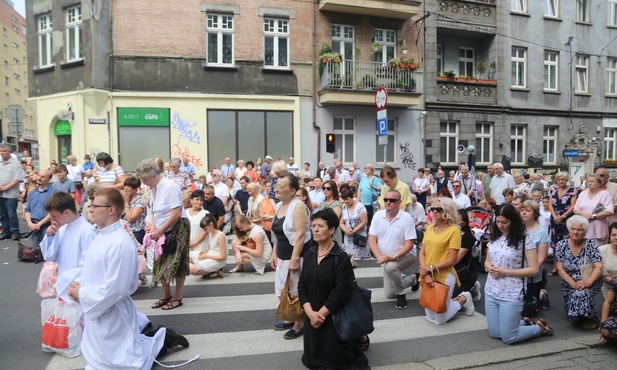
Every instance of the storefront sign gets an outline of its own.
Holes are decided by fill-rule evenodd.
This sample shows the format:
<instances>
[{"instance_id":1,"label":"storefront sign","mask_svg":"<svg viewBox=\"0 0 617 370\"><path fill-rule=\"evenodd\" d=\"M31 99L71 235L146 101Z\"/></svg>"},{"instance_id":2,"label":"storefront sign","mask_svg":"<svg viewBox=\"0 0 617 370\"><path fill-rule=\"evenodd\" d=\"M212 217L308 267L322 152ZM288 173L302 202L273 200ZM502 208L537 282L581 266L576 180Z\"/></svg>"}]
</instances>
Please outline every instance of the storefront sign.
<instances>
[{"instance_id":1,"label":"storefront sign","mask_svg":"<svg viewBox=\"0 0 617 370\"><path fill-rule=\"evenodd\" d=\"M57 113L57 117L59 120L63 120L66 121L74 119L74 115L73 112L66 110L62 110L64 111L60 111Z\"/></svg>"},{"instance_id":2,"label":"storefront sign","mask_svg":"<svg viewBox=\"0 0 617 370\"><path fill-rule=\"evenodd\" d=\"M155 127L169 127L169 108L118 108L118 126L132 126Z\"/></svg>"},{"instance_id":3,"label":"storefront sign","mask_svg":"<svg viewBox=\"0 0 617 370\"><path fill-rule=\"evenodd\" d=\"M573 149L575 150L563 150L563 156L566 157L578 157L579 155L579 150Z\"/></svg>"},{"instance_id":4,"label":"storefront sign","mask_svg":"<svg viewBox=\"0 0 617 370\"><path fill-rule=\"evenodd\" d=\"M54 130L54 134L57 136L70 136L72 132L71 126L70 122L69 122L65 120L58 120L56 124Z\"/></svg>"},{"instance_id":5,"label":"storefront sign","mask_svg":"<svg viewBox=\"0 0 617 370\"><path fill-rule=\"evenodd\" d=\"M105 118L90 118L89 120L89 124L106 124L107 122Z\"/></svg>"}]
</instances>

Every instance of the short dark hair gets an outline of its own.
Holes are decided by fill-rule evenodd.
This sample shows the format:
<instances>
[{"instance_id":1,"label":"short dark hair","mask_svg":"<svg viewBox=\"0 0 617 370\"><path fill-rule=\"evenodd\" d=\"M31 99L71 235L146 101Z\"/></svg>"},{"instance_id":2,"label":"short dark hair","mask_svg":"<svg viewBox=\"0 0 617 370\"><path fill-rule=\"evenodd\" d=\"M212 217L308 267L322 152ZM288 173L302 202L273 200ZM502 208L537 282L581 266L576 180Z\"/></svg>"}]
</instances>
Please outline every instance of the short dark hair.
<instances>
[{"instance_id":1,"label":"short dark hair","mask_svg":"<svg viewBox=\"0 0 617 370\"><path fill-rule=\"evenodd\" d=\"M137 189L141 187L141 181L136 177L130 176L126 178L124 182L124 186L128 186L134 189Z\"/></svg>"},{"instance_id":2,"label":"short dark hair","mask_svg":"<svg viewBox=\"0 0 617 370\"><path fill-rule=\"evenodd\" d=\"M245 165L248 167L249 165L254 168L255 166L255 164L251 161L247 161Z\"/></svg>"},{"instance_id":3,"label":"short dark hair","mask_svg":"<svg viewBox=\"0 0 617 370\"><path fill-rule=\"evenodd\" d=\"M315 220L316 219L320 219L325 220L327 224L329 229L335 228L333 229L335 229L339 226L340 222L338 217L334 211L330 208L326 208L318 211L310 217L311 221Z\"/></svg>"},{"instance_id":4,"label":"short dark hair","mask_svg":"<svg viewBox=\"0 0 617 370\"><path fill-rule=\"evenodd\" d=\"M244 180L247 184L248 182L249 184L250 180L247 176L241 176L240 180Z\"/></svg>"},{"instance_id":5,"label":"short dark hair","mask_svg":"<svg viewBox=\"0 0 617 370\"><path fill-rule=\"evenodd\" d=\"M289 186L297 192L300 188L300 186L298 178L292 174L289 173L280 178L286 178L289 182Z\"/></svg>"},{"instance_id":6,"label":"short dark hair","mask_svg":"<svg viewBox=\"0 0 617 370\"><path fill-rule=\"evenodd\" d=\"M395 169L389 165L384 165L384 166L380 172L380 174L379 178L383 179L386 175L389 178L393 178L391 179L397 178L397 174Z\"/></svg>"},{"instance_id":7,"label":"short dark hair","mask_svg":"<svg viewBox=\"0 0 617 370\"><path fill-rule=\"evenodd\" d=\"M77 214L75 199L69 194L65 192L59 191L51 195L47 200L44 207L46 212L56 211L61 213L67 210L71 211L72 213Z\"/></svg>"},{"instance_id":8,"label":"short dark hair","mask_svg":"<svg viewBox=\"0 0 617 370\"><path fill-rule=\"evenodd\" d=\"M106 198L110 205L116 207L116 214L119 218L121 216L124 210L124 198L122 194L118 189L111 187L104 187L96 190L95 196L102 196Z\"/></svg>"},{"instance_id":9,"label":"short dark hair","mask_svg":"<svg viewBox=\"0 0 617 370\"><path fill-rule=\"evenodd\" d=\"M113 159L112 158L109 154L104 152L99 152L96 157L96 161L97 163L102 162L106 165L113 163Z\"/></svg>"},{"instance_id":10,"label":"short dark hair","mask_svg":"<svg viewBox=\"0 0 617 370\"><path fill-rule=\"evenodd\" d=\"M190 196L190 199L197 198L201 198L203 201L204 197L204 192L201 190L196 190L192 192Z\"/></svg>"},{"instance_id":11,"label":"short dark hair","mask_svg":"<svg viewBox=\"0 0 617 370\"><path fill-rule=\"evenodd\" d=\"M58 164L56 167L56 171L59 172L67 172L68 174L68 170L66 166L67 165L62 164Z\"/></svg>"}]
</instances>

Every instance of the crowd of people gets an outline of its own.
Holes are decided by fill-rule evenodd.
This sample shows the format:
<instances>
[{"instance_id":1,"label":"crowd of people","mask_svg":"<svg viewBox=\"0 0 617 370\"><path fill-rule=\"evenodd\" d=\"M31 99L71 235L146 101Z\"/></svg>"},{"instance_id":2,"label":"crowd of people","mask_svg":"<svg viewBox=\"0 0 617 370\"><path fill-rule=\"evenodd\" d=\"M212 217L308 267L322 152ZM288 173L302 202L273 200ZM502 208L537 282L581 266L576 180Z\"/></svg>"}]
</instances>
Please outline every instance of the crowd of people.
<instances>
[{"instance_id":1,"label":"crowd of people","mask_svg":"<svg viewBox=\"0 0 617 370\"><path fill-rule=\"evenodd\" d=\"M369 367L363 352L370 343L368 336L345 342L336 338L330 315L344 305L357 261L373 258L382 267L384 295L400 310L407 308L407 293L439 283L449 288L444 313L425 308L426 319L440 326L461 312L471 317L484 292L489 335L510 344L555 332L544 319L520 316L528 295L536 298L539 310L551 307L545 285L549 276L561 276L565 312L572 323L586 329L598 328L603 339L617 338L617 223L613 223L617 188L603 167L587 177L583 188L571 186L567 172L556 173L550 184L542 174L507 173L499 162L487 167L487 173L474 173L464 164L447 176L442 168L419 168L413 181L405 184L392 166L384 165L377 175L371 163L360 169L356 162L347 170L337 158L329 167L320 161L314 172L308 162L299 167L291 156L287 162L270 156L251 161L224 159L223 165L199 176L187 158L171 158L166 164L159 158L142 160L133 172L116 165L108 153L98 153L93 164L86 155L81 166L73 155L66 157L66 165L52 163L49 169L35 171L11 157L10 149L0 145L0 157L13 171L0 170L0 211L3 229L0 239L20 238L16 209L18 199L24 202L24 217L31 232L31 244L41 247L46 258L57 261L63 270L86 267L80 256L96 237L95 227L102 230L118 222L128 231L135 254L152 255L150 287L162 286L161 297L152 304L152 309L172 310L183 306L183 285L189 274L208 278L249 271L262 275L271 267L277 297L288 282L290 296L299 296L307 317L303 320L278 322L272 327L289 340L304 336L303 364L309 368L346 366ZM72 300L86 299L83 283L66 285ZM62 257L63 244L71 241L85 248L76 255ZM594 296L601 290L607 299L600 312L595 305ZM473 210L485 211L489 222L478 224ZM142 284L147 284L146 272L140 269L136 274ZM135 287L127 281L120 294L121 298ZM235 266L226 270L228 252L234 256ZM477 276L489 273L483 291ZM477 255L478 244L485 252L484 263ZM554 261L554 269L546 269L550 256ZM172 343L187 345L178 335ZM88 276L94 286L101 279ZM228 251L227 235L232 241Z\"/></svg>"}]
</instances>

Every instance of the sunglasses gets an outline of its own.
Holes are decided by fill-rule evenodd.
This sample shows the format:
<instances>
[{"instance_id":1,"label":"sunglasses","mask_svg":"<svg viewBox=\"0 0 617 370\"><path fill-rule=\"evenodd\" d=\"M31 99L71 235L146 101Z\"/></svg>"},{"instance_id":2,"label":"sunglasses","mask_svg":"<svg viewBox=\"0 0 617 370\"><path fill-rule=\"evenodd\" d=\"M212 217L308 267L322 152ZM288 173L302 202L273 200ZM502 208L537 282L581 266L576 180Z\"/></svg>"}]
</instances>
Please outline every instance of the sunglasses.
<instances>
[{"instance_id":1,"label":"sunglasses","mask_svg":"<svg viewBox=\"0 0 617 370\"><path fill-rule=\"evenodd\" d=\"M444 211L445 210L441 207L431 207L431 209L429 209L433 212L437 212L440 213Z\"/></svg>"},{"instance_id":2,"label":"sunglasses","mask_svg":"<svg viewBox=\"0 0 617 370\"><path fill-rule=\"evenodd\" d=\"M323 190L328 190L329 191L333 189L330 187L323 187Z\"/></svg>"},{"instance_id":3,"label":"sunglasses","mask_svg":"<svg viewBox=\"0 0 617 370\"><path fill-rule=\"evenodd\" d=\"M460 185L454 185L451 187L456 188L460 188Z\"/></svg>"},{"instance_id":4,"label":"sunglasses","mask_svg":"<svg viewBox=\"0 0 617 370\"><path fill-rule=\"evenodd\" d=\"M389 203L395 203L399 201L399 199L391 198L383 198L384 202Z\"/></svg>"}]
</instances>

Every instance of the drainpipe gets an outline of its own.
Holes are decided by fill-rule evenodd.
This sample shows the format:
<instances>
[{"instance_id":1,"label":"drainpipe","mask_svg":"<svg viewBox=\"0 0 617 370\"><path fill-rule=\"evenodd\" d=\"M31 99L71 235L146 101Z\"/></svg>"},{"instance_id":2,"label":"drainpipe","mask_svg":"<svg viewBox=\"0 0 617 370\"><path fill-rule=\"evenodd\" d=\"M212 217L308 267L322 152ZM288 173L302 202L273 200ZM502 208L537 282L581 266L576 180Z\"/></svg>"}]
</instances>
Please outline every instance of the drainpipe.
<instances>
[{"instance_id":1,"label":"drainpipe","mask_svg":"<svg viewBox=\"0 0 617 370\"><path fill-rule=\"evenodd\" d=\"M316 16L317 6L318 0L313 1L312 26L312 36L313 40L312 55L312 64L311 62L312 70L312 122L313 128L317 130L317 162L319 163L321 160L321 127L317 125L316 120L316 109L317 105L316 101L317 97L316 91L317 87L316 78L316 50L315 52L316 44Z\"/></svg>"}]
</instances>

